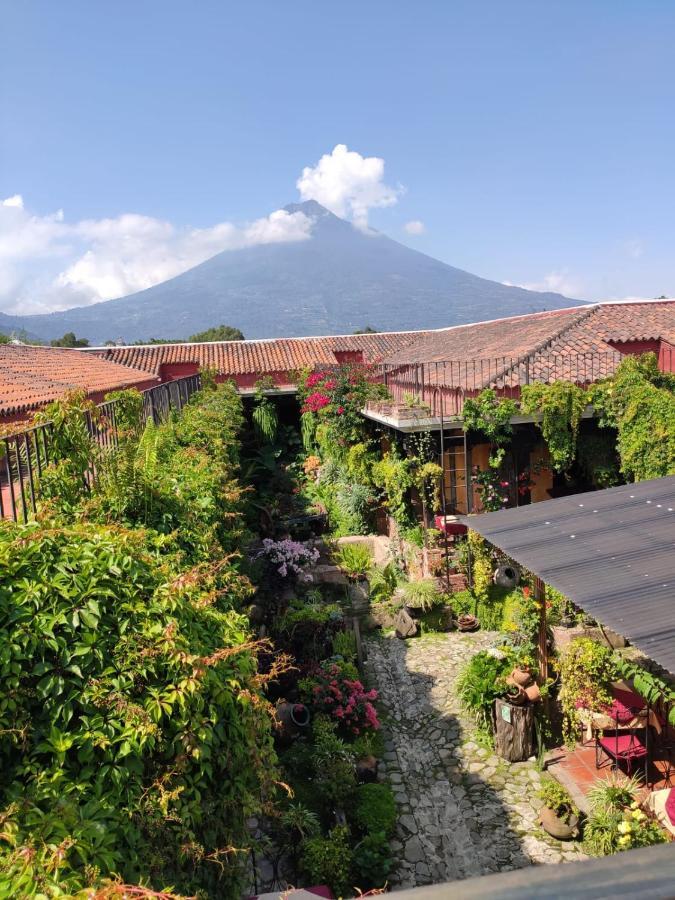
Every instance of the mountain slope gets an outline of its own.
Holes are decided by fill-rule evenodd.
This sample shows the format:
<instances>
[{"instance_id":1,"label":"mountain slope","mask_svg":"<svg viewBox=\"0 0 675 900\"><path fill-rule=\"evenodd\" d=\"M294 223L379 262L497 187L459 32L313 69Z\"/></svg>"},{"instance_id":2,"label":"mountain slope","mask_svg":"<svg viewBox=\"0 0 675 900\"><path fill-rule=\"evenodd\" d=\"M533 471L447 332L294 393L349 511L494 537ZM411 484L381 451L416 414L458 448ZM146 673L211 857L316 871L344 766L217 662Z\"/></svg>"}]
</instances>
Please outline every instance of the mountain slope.
<instances>
[{"instance_id":1,"label":"mountain slope","mask_svg":"<svg viewBox=\"0 0 675 900\"><path fill-rule=\"evenodd\" d=\"M287 206L288 211L301 211L315 220L310 239L293 243L277 243L224 252L167 281L133 295L49 315L9 317L19 324L10 325L50 338L72 330L96 343L120 337L127 341L157 337L181 338L221 322L240 328L248 338L346 333L369 324L383 331L432 328L573 305L577 303L555 293L539 293L486 280L431 258L378 233L365 234L313 201ZM9 327L0 317L0 330Z\"/></svg>"}]
</instances>

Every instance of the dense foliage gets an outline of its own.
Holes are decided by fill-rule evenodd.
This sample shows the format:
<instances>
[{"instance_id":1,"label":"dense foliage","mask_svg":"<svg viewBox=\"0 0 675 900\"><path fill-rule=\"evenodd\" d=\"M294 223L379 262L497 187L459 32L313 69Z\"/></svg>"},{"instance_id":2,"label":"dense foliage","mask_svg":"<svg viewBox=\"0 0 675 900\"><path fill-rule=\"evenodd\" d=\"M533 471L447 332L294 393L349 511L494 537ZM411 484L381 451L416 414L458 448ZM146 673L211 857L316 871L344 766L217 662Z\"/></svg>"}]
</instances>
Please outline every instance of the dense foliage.
<instances>
[{"instance_id":1,"label":"dense foliage","mask_svg":"<svg viewBox=\"0 0 675 900\"><path fill-rule=\"evenodd\" d=\"M599 416L600 424L617 430L617 442L622 472L626 478L637 481L675 474L675 376L659 372L657 357L651 353L639 358L629 357L623 360L613 377L593 387L589 393L589 399Z\"/></svg>"},{"instance_id":2,"label":"dense foliage","mask_svg":"<svg viewBox=\"0 0 675 900\"><path fill-rule=\"evenodd\" d=\"M239 896L241 871L250 839L245 820L272 796L275 775L270 716L256 662L258 646L249 639L248 623L237 611L251 590L232 553L241 541L241 493L236 481L240 403L231 387L196 394L180 418L140 431L138 400L131 394L120 399L120 447L107 458L97 456L81 423L86 408L80 396L47 411L54 424L54 459L43 478L43 505L38 522L0 527L0 629L3 634L0 673L0 750L3 760L0 800L4 841L0 859L0 894L20 896L70 894L107 876L190 893L200 890L211 896ZM97 479L91 478L91 459L96 459Z\"/></svg>"}]
</instances>

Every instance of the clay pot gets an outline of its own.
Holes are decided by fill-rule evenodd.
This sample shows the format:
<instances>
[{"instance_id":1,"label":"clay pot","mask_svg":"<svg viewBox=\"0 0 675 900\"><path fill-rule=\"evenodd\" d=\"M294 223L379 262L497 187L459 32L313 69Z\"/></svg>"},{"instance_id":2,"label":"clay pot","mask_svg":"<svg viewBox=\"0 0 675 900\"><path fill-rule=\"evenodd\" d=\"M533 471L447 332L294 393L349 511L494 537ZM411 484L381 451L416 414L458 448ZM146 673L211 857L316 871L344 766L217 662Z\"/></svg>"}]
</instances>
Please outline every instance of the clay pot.
<instances>
[{"instance_id":1,"label":"clay pot","mask_svg":"<svg viewBox=\"0 0 675 900\"><path fill-rule=\"evenodd\" d=\"M536 682L533 681L531 684L524 688L525 693L527 697L528 701L533 703L539 701L541 698L541 694L540 689Z\"/></svg>"},{"instance_id":2,"label":"clay pot","mask_svg":"<svg viewBox=\"0 0 675 900\"><path fill-rule=\"evenodd\" d=\"M539 820L542 827L549 835L559 840L570 840L578 836L579 832L578 826L579 822L578 817L569 810L560 818L555 811L547 807L543 807L539 814Z\"/></svg>"},{"instance_id":3,"label":"clay pot","mask_svg":"<svg viewBox=\"0 0 675 900\"><path fill-rule=\"evenodd\" d=\"M507 702L514 706L524 706L528 701L526 693L519 685L514 684L510 684L505 698Z\"/></svg>"},{"instance_id":4,"label":"clay pot","mask_svg":"<svg viewBox=\"0 0 675 900\"><path fill-rule=\"evenodd\" d=\"M276 716L277 722L275 730L278 738L282 741L289 741L303 731L309 726L310 718L309 709L303 704L295 703L291 703L283 699L276 704Z\"/></svg>"},{"instance_id":5,"label":"clay pot","mask_svg":"<svg viewBox=\"0 0 675 900\"><path fill-rule=\"evenodd\" d=\"M460 615L457 620L457 626L459 631L464 632L469 632L477 630L479 626L479 621L475 616L467 614L465 615Z\"/></svg>"},{"instance_id":6,"label":"clay pot","mask_svg":"<svg viewBox=\"0 0 675 900\"><path fill-rule=\"evenodd\" d=\"M527 667L515 667L511 673L511 677L516 684L524 688L530 685L534 679L531 670Z\"/></svg>"}]
</instances>

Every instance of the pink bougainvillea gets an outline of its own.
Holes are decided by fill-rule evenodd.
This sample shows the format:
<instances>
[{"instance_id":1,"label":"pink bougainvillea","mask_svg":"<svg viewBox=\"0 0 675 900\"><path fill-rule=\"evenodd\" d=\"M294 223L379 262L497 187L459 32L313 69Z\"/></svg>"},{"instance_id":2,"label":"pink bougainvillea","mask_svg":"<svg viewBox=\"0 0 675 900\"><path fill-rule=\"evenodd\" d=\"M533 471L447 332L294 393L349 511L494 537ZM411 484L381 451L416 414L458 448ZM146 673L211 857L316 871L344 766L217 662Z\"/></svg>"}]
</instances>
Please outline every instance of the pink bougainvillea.
<instances>
[{"instance_id":1,"label":"pink bougainvillea","mask_svg":"<svg viewBox=\"0 0 675 900\"><path fill-rule=\"evenodd\" d=\"M319 670L313 690L312 703L316 710L326 713L335 719L344 730L357 735L367 729L378 730L380 725L373 702L379 697L376 690L367 691L361 681L347 678L337 664L328 664Z\"/></svg>"}]
</instances>

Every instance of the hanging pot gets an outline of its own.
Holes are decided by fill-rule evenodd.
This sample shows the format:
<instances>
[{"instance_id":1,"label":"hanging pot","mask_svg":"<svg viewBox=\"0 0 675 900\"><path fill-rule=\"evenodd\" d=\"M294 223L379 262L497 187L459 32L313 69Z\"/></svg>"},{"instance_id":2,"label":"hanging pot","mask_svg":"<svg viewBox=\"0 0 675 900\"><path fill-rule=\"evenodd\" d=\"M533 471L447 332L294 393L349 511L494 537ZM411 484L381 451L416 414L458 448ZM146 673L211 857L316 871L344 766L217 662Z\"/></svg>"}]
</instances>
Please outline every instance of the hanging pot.
<instances>
[{"instance_id":1,"label":"hanging pot","mask_svg":"<svg viewBox=\"0 0 675 900\"><path fill-rule=\"evenodd\" d=\"M502 564L496 568L493 574L493 581L495 585L511 590L516 587L520 580L520 572L517 567L511 564Z\"/></svg>"}]
</instances>

